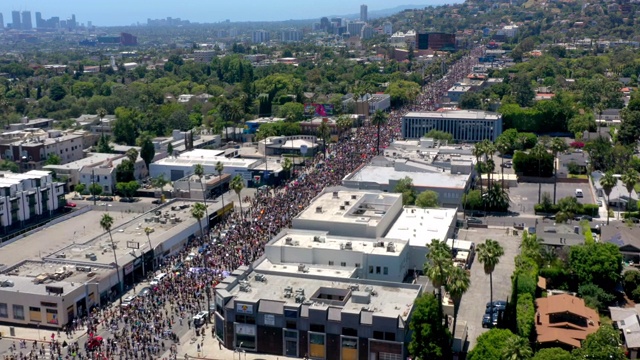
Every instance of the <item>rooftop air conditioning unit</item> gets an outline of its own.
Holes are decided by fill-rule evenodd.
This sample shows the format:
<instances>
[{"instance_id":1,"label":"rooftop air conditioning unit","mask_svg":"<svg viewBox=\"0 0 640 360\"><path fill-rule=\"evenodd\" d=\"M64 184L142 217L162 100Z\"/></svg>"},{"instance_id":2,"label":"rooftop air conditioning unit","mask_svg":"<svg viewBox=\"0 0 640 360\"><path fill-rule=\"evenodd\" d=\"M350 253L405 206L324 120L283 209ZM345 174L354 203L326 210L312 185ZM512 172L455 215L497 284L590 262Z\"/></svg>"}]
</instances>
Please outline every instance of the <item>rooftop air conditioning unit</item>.
<instances>
[{"instance_id":1,"label":"rooftop air conditioning unit","mask_svg":"<svg viewBox=\"0 0 640 360\"><path fill-rule=\"evenodd\" d=\"M389 242L387 246L387 252L395 252L395 244L394 246L393 242Z\"/></svg>"},{"instance_id":2,"label":"rooftop air conditioning unit","mask_svg":"<svg viewBox=\"0 0 640 360\"><path fill-rule=\"evenodd\" d=\"M336 191L334 191L333 194L333 198L337 198L339 197L339 193Z\"/></svg>"},{"instance_id":3,"label":"rooftop air conditioning unit","mask_svg":"<svg viewBox=\"0 0 640 360\"><path fill-rule=\"evenodd\" d=\"M293 245L293 239L291 237L287 237L285 240L285 244L288 245Z\"/></svg>"},{"instance_id":4,"label":"rooftop air conditioning unit","mask_svg":"<svg viewBox=\"0 0 640 360\"><path fill-rule=\"evenodd\" d=\"M358 199L357 198L357 195L351 195L351 199L354 200Z\"/></svg>"},{"instance_id":5,"label":"rooftop air conditioning unit","mask_svg":"<svg viewBox=\"0 0 640 360\"><path fill-rule=\"evenodd\" d=\"M339 209L340 207L340 210L344 210L342 211L346 210L346 207L344 205L340 205Z\"/></svg>"},{"instance_id":6,"label":"rooftop air conditioning unit","mask_svg":"<svg viewBox=\"0 0 640 360\"><path fill-rule=\"evenodd\" d=\"M321 206L317 206L316 209L316 213L322 213L322 208Z\"/></svg>"},{"instance_id":7,"label":"rooftop air conditioning unit","mask_svg":"<svg viewBox=\"0 0 640 360\"><path fill-rule=\"evenodd\" d=\"M346 242L345 245L345 249L347 250L351 250L353 249L352 244L352 242L348 241L350 242Z\"/></svg>"}]
</instances>

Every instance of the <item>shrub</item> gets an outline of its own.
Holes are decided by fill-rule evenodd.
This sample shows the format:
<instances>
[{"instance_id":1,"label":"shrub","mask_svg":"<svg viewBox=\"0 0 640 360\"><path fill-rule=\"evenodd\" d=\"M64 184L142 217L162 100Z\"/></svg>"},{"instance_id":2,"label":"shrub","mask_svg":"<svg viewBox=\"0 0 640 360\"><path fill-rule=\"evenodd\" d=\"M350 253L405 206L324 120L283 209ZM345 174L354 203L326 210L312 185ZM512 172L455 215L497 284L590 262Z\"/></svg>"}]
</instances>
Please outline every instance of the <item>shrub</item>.
<instances>
[{"instance_id":1,"label":"shrub","mask_svg":"<svg viewBox=\"0 0 640 360\"><path fill-rule=\"evenodd\" d=\"M543 277L547 280L547 284L548 288L563 290L570 290L572 282L568 270L563 267L559 266L552 266L548 267L544 267L539 270L539 275Z\"/></svg>"},{"instance_id":2,"label":"shrub","mask_svg":"<svg viewBox=\"0 0 640 360\"><path fill-rule=\"evenodd\" d=\"M519 274L517 280L517 294L520 295L528 294L534 297L537 286L537 279L533 279L535 278L529 274Z\"/></svg>"},{"instance_id":3,"label":"shrub","mask_svg":"<svg viewBox=\"0 0 640 360\"><path fill-rule=\"evenodd\" d=\"M640 300L640 287L639 287L632 291L631 296L632 300L635 302L639 302Z\"/></svg>"},{"instance_id":4,"label":"shrub","mask_svg":"<svg viewBox=\"0 0 640 360\"><path fill-rule=\"evenodd\" d=\"M591 307L599 311L603 311L607 309L609 304L615 299L614 295L607 292L598 286L594 284L587 284L579 287L578 289L578 293L584 300L587 306ZM640 295L640 292L637 294Z\"/></svg>"},{"instance_id":5,"label":"shrub","mask_svg":"<svg viewBox=\"0 0 640 360\"><path fill-rule=\"evenodd\" d=\"M518 334L526 339L530 338L533 329L535 318L535 307L534 303L533 296L529 294L525 294L518 297L516 308L517 320L517 326Z\"/></svg>"},{"instance_id":6,"label":"shrub","mask_svg":"<svg viewBox=\"0 0 640 360\"><path fill-rule=\"evenodd\" d=\"M640 284L640 271L634 270L629 270L624 272L623 277L623 287L626 294L630 297L632 292L637 289Z\"/></svg>"}]
</instances>

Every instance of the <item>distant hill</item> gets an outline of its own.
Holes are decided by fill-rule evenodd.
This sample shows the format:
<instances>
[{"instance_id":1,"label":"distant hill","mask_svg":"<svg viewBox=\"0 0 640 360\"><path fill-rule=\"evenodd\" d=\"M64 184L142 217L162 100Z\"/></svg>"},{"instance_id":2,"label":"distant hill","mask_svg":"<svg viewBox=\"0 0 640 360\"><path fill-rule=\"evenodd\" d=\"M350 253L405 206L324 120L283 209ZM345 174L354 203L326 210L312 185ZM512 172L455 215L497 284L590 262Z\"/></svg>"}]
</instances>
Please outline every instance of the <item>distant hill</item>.
<instances>
[{"instance_id":1,"label":"distant hill","mask_svg":"<svg viewBox=\"0 0 640 360\"><path fill-rule=\"evenodd\" d=\"M428 4L422 4L418 5L414 4L404 5L399 5L392 8L377 10L369 10L368 15L369 19L373 19L378 18L391 16L407 9L423 9L429 6L437 6L446 4L461 3L465 1L459 0L448 1L444 0L436 0ZM352 14L341 15L337 15L327 16L330 17L355 18L359 18L360 14L358 13L354 13Z\"/></svg>"}]
</instances>

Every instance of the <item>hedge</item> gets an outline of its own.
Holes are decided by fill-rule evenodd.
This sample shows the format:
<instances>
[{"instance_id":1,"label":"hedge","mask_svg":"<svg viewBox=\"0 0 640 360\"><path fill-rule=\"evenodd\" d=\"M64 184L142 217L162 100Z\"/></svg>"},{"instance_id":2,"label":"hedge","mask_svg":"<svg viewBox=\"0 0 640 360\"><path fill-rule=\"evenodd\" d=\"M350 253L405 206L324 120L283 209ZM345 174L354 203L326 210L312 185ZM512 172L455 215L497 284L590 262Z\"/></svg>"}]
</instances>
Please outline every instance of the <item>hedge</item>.
<instances>
[{"instance_id":1,"label":"hedge","mask_svg":"<svg viewBox=\"0 0 640 360\"><path fill-rule=\"evenodd\" d=\"M599 206L595 204L581 204L576 214L577 215L586 215L594 217L597 217L599 213ZM543 204L534 204L534 211L537 213L548 213L555 214L560 211L558 205L551 205L546 208Z\"/></svg>"},{"instance_id":2,"label":"hedge","mask_svg":"<svg viewBox=\"0 0 640 360\"><path fill-rule=\"evenodd\" d=\"M526 274L522 273L517 275L517 291L516 289L518 295L529 294L534 297L537 286L537 279L534 278L532 274Z\"/></svg>"},{"instance_id":3,"label":"hedge","mask_svg":"<svg viewBox=\"0 0 640 360\"><path fill-rule=\"evenodd\" d=\"M525 339L529 339L532 333L535 321L535 307L533 297L528 293L522 295L518 297L516 308L517 320L517 326L518 334Z\"/></svg>"}]
</instances>

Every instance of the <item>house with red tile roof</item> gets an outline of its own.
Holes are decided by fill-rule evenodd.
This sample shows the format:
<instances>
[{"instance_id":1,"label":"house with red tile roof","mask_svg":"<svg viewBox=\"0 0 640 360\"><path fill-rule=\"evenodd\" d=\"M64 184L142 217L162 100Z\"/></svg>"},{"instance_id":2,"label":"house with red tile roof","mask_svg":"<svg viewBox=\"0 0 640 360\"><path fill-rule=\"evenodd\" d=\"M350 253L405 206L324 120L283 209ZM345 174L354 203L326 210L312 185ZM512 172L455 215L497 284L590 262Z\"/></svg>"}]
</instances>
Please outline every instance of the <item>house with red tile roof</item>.
<instances>
[{"instance_id":1,"label":"house with red tile roof","mask_svg":"<svg viewBox=\"0 0 640 360\"><path fill-rule=\"evenodd\" d=\"M568 349L579 348L588 335L596 332L600 326L598 313L594 310L586 306L583 299L567 294L560 294L536 299L536 304L537 310L535 322L538 344L543 347L562 347Z\"/></svg>"}]
</instances>

